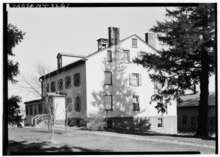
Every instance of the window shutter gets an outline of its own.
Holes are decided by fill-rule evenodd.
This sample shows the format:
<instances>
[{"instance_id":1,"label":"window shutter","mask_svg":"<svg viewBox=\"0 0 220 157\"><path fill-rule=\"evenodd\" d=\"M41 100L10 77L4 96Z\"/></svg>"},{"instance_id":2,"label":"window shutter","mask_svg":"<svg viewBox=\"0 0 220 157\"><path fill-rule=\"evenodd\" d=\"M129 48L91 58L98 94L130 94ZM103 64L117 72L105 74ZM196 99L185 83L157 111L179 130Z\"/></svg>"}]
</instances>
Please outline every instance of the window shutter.
<instances>
[{"instance_id":1,"label":"window shutter","mask_svg":"<svg viewBox=\"0 0 220 157\"><path fill-rule=\"evenodd\" d=\"M132 78L132 74L129 74L129 85L132 85L131 80Z\"/></svg>"},{"instance_id":2,"label":"window shutter","mask_svg":"<svg viewBox=\"0 0 220 157\"><path fill-rule=\"evenodd\" d=\"M142 75L141 74L137 75L139 76L139 84L141 87L142 83Z\"/></svg>"}]
</instances>

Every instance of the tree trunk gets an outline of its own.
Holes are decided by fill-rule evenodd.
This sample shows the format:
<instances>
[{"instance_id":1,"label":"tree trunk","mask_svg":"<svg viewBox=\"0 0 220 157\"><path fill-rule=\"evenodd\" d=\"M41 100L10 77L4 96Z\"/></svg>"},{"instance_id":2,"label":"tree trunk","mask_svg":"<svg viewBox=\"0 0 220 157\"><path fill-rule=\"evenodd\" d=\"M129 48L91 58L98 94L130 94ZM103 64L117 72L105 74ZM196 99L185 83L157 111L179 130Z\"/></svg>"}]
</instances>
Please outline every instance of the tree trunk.
<instances>
[{"instance_id":1,"label":"tree trunk","mask_svg":"<svg viewBox=\"0 0 220 157\"><path fill-rule=\"evenodd\" d=\"M203 49L202 56L202 71L200 77L200 89L201 93L200 94L199 109L198 126L197 132L196 135L199 136L203 136L207 137L208 135L207 125L208 123L208 103L209 91L208 87L209 83L208 67L209 69L208 58L207 50Z\"/></svg>"}]
</instances>

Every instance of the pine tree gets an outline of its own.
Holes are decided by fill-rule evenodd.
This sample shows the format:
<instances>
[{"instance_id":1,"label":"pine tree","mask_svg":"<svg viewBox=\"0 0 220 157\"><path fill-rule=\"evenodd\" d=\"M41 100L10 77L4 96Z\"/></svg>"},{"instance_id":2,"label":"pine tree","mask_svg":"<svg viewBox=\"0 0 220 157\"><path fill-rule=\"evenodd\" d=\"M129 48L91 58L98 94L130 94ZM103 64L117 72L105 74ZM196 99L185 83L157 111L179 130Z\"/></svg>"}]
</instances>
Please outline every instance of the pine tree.
<instances>
[{"instance_id":1,"label":"pine tree","mask_svg":"<svg viewBox=\"0 0 220 157\"><path fill-rule=\"evenodd\" d=\"M21 42L25 33L20 30L15 26L11 24L8 24L7 31L7 52L6 52L8 56L13 56L15 55L13 52L13 48ZM17 126L21 126L22 118L23 117L19 115L20 111L20 108L18 104L21 100L22 99L18 96L11 96L8 100L8 124L13 125L17 124ZM12 82L13 83L18 83L16 82L18 81L13 78L19 74L19 71L18 62L14 62L12 59L8 59L8 80Z\"/></svg>"},{"instance_id":2,"label":"pine tree","mask_svg":"<svg viewBox=\"0 0 220 157\"><path fill-rule=\"evenodd\" d=\"M139 64L141 64L145 67L155 72L150 74L150 77L155 83L158 93L152 96L153 101L158 100L158 105L157 106L158 111L166 112L167 106L170 102L171 99L176 99L181 102L180 96L185 95L186 90L190 90L194 93L198 92L195 88L195 84L200 84L200 92L199 111L197 135L202 136L208 136L207 126L208 106L208 98L209 92L208 85L209 76L215 72L215 31L215 4L200 4L197 6L179 7L172 11L167 9L166 16L169 18L164 22L157 22L157 26L155 26L150 30L158 34L158 39L165 44L168 48L160 50L157 54L146 54L142 60L136 59L134 61Z\"/></svg>"}]
</instances>

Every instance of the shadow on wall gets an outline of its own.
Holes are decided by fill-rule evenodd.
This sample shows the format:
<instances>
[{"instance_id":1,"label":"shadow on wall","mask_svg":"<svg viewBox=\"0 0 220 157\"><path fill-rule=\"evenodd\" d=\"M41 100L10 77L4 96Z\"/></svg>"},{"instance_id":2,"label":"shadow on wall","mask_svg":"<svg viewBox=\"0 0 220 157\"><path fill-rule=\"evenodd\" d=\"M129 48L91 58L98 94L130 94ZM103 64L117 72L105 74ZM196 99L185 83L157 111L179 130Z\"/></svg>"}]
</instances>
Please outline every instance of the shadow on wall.
<instances>
[{"instance_id":1,"label":"shadow on wall","mask_svg":"<svg viewBox=\"0 0 220 157\"><path fill-rule=\"evenodd\" d=\"M133 97L136 93L129 84L129 75L126 71L127 66L129 66L129 64L125 62L130 62L129 57L125 56L122 49L120 49L120 46L115 46L115 48L111 50L112 55L102 62L104 66L103 72L106 71L111 73L112 78L111 80L107 79L106 81L111 81L107 85L106 82L103 82L102 88L99 92L95 91L92 93L93 99L92 105L99 111L93 114L89 114L89 117L92 117L92 119L99 119L101 118L106 120L107 126L109 128L113 127L114 128L132 129L145 130L150 130L150 125L149 121L146 117L142 118L134 118L138 113L145 112L138 107L134 108L133 103Z\"/></svg>"}]
</instances>

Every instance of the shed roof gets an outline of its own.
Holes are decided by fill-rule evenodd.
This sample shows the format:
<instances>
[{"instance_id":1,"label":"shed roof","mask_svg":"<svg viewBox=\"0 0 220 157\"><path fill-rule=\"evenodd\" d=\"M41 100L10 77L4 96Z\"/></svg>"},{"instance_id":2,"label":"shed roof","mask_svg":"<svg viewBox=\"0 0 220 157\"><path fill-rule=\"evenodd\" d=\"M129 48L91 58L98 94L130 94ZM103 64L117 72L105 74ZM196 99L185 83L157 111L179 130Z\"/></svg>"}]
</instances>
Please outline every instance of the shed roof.
<instances>
[{"instance_id":1,"label":"shed roof","mask_svg":"<svg viewBox=\"0 0 220 157\"><path fill-rule=\"evenodd\" d=\"M180 98L184 101L183 102L178 104L177 107L195 107L199 105L200 95L200 93L198 93L194 95L183 96ZM215 92L209 92L209 98L208 103L209 101L209 106L215 106L216 104L216 99L215 95L216 96Z\"/></svg>"}]
</instances>

